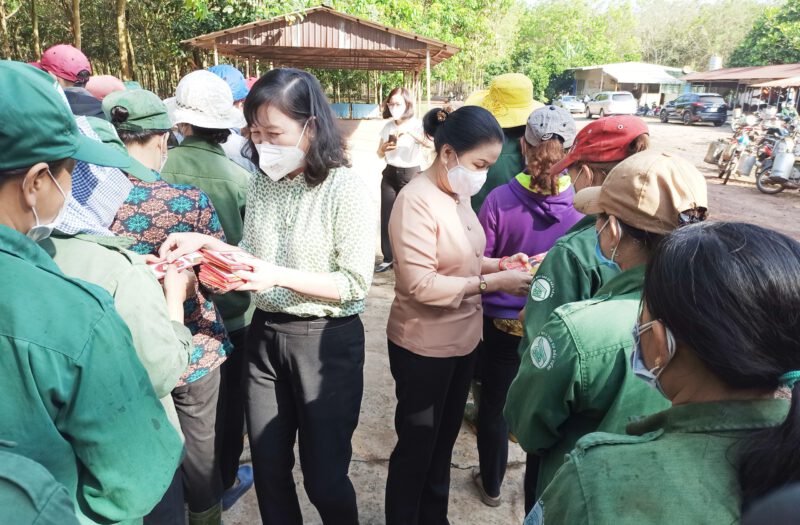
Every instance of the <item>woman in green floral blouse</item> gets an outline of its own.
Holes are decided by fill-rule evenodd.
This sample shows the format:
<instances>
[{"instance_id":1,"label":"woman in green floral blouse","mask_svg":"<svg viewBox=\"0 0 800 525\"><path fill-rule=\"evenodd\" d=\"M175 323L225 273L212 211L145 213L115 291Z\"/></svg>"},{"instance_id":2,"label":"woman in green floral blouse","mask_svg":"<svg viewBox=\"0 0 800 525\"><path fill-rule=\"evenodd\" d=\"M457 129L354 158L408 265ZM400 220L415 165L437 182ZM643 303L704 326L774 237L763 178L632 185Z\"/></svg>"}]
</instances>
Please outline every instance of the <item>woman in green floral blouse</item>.
<instances>
[{"instance_id":1,"label":"woman in green floral blouse","mask_svg":"<svg viewBox=\"0 0 800 525\"><path fill-rule=\"evenodd\" d=\"M251 134L250 158L261 170L250 181L242 242L238 248L199 234L172 234L161 248L161 255L173 258L198 249L243 250L258 257L253 272L236 272L246 283L237 290L251 290L257 307L248 336L245 381L247 418L260 511L263 523L298 524L303 522L291 472L295 462L293 448L297 436L306 492L325 523L357 524L358 517L355 492L348 477L352 435L357 425L363 389L364 331L359 315L363 310L373 271L377 210L359 176L350 170L343 138L316 77L296 69L273 69L258 80L245 101L244 111Z\"/></svg>"}]
</instances>

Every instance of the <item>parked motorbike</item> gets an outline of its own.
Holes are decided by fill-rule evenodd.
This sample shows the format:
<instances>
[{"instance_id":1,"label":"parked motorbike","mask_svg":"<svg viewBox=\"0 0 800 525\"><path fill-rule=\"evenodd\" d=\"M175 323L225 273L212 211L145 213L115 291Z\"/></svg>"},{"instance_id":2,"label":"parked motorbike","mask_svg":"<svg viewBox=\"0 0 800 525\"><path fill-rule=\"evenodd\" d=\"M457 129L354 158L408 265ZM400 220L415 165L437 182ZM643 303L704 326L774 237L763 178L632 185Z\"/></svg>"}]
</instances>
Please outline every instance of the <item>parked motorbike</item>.
<instances>
[{"instance_id":1,"label":"parked motorbike","mask_svg":"<svg viewBox=\"0 0 800 525\"><path fill-rule=\"evenodd\" d=\"M776 146L773 157L764 161L756 175L756 186L763 194L776 194L788 189L800 189L800 146L797 142L795 133L780 140Z\"/></svg>"}]
</instances>

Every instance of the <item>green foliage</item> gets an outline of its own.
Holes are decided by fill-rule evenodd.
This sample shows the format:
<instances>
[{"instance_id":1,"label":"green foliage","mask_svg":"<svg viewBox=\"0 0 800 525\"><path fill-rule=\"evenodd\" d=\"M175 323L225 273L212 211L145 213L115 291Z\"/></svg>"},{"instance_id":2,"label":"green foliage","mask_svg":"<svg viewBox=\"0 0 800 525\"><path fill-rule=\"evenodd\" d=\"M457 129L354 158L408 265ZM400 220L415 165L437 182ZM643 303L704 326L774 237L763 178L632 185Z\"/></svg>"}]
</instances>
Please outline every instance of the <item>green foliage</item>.
<instances>
[{"instance_id":1,"label":"green foliage","mask_svg":"<svg viewBox=\"0 0 800 525\"><path fill-rule=\"evenodd\" d=\"M765 9L743 41L736 49L731 58L731 66L750 66L770 64L800 63L800 0L789 0L782 6Z\"/></svg>"},{"instance_id":2,"label":"green foliage","mask_svg":"<svg viewBox=\"0 0 800 525\"><path fill-rule=\"evenodd\" d=\"M687 66L695 70L705 70L712 55L718 55L723 58L723 62L727 64L735 48L740 45L756 19L769 3L762 0L719 0L715 2L698 2L694 0L640 0L637 7L637 34L641 43L643 61L677 67Z\"/></svg>"},{"instance_id":3,"label":"green foliage","mask_svg":"<svg viewBox=\"0 0 800 525\"><path fill-rule=\"evenodd\" d=\"M603 11L586 0L578 0L567 3L557 0L543 0L532 5L523 16L515 48L510 57L510 70L526 74L534 83L534 96L540 100L551 99L559 89L564 89L563 82L551 84L551 79L563 74L568 68L639 59L638 42L633 35L635 31L635 21L631 5L625 1Z\"/></svg>"}]
</instances>

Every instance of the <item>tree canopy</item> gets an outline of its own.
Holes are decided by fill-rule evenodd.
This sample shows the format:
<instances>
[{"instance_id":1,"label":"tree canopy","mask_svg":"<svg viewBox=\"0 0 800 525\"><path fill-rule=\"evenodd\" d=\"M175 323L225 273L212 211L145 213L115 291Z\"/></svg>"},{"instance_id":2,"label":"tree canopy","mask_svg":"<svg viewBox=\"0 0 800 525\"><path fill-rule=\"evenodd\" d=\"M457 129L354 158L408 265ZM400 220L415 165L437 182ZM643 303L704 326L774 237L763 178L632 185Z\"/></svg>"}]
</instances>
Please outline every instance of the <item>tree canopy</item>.
<instances>
[{"instance_id":1,"label":"tree canopy","mask_svg":"<svg viewBox=\"0 0 800 525\"><path fill-rule=\"evenodd\" d=\"M639 60L666 65L704 70L711 55L719 55L733 66L800 61L800 0L791 0L779 7L771 0L622 0L611 2L600 0L329 0L330 5L337 10L445 41L462 48L457 55L433 68L434 84L441 91L465 94L486 85L491 77L504 72L521 72L532 78L537 98L544 99L569 86L569 68L620 61ZM212 64L210 53L181 46L180 40L260 19L293 12L318 4L317 0L0 0L0 57L26 61L37 60L43 49L62 41L79 45L90 58L96 73L110 73L125 79L135 79L162 95L170 94L183 73ZM343 98L370 96L380 93L380 87L401 84L402 74L361 71L314 71L326 87Z\"/></svg>"},{"instance_id":2,"label":"tree canopy","mask_svg":"<svg viewBox=\"0 0 800 525\"><path fill-rule=\"evenodd\" d=\"M769 64L775 64L796 63L800 62L800 0L789 0L781 7L768 7L757 19L744 39L736 49L731 58L731 66L749 66Z\"/></svg>"}]
</instances>

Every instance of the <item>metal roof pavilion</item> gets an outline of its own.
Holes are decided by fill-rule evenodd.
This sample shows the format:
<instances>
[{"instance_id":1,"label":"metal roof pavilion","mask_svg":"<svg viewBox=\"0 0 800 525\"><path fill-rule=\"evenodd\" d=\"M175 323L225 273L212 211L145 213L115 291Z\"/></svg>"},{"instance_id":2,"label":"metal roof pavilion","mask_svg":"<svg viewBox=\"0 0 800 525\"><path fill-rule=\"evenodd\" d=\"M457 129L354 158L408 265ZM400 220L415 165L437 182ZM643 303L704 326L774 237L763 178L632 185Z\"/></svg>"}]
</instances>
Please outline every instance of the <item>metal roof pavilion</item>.
<instances>
[{"instance_id":1,"label":"metal roof pavilion","mask_svg":"<svg viewBox=\"0 0 800 525\"><path fill-rule=\"evenodd\" d=\"M306 68L420 72L453 56L460 49L440 41L389 27L364 19L339 12L323 5L301 11L195 37L181 42L190 46L215 51L215 60L218 55L271 62L274 67L291 67Z\"/></svg>"},{"instance_id":2,"label":"metal roof pavilion","mask_svg":"<svg viewBox=\"0 0 800 525\"><path fill-rule=\"evenodd\" d=\"M638 62L624 62L609 64L570 68L576 71L583 71L599 69L616 80L620 84L626 83L633 84L680 84L683 82L669 73L682 71L678 68Z\"/></svg>"}]
</instances>

